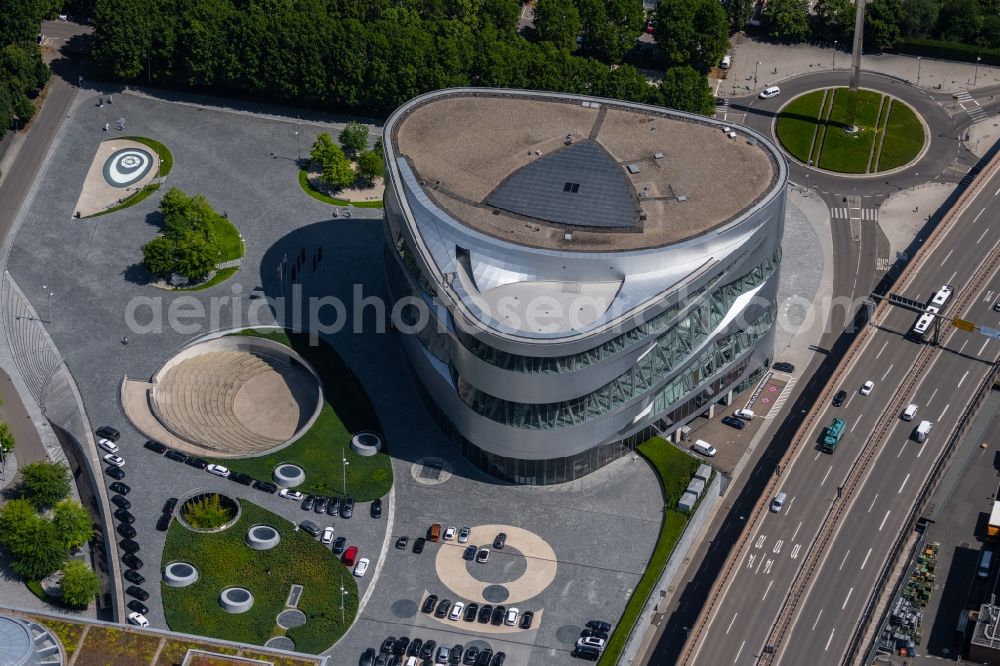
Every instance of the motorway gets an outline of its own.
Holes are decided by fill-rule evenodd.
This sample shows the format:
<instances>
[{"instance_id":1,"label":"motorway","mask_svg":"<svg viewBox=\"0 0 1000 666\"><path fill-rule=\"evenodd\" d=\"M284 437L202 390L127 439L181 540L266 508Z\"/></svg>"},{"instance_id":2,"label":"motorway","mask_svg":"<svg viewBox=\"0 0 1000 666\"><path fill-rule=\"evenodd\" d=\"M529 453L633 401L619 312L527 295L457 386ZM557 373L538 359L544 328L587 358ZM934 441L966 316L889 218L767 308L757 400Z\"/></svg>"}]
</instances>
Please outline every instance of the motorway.
<instances>
[{"instance_id":1,"label":"motorway","mask_svg":"<svg viewBox=\"0 0 1000 666\"><path fill-rule=\"evenodd\" d=\"M853 463L924 346L902 339L916 318L912 313L896 309L886 312L845 373L841 386L850 396L842 407L824 406L792 464L783 473L789 503L781 514L768 513L764 502L760 509L766 514L759 523L697 642L694 664L755 664L804 558ZM920 405L914 423L896 419L857 491L843 500L851 503L812 581L792 628L775 655L777 664L840 663L884 560L940 450L1000 350L1000 342L953 329L942 336L942 344L906 401ZM1000 239L1000 180L994 172L911 278L894 292L925 301L945 282L956 287L953 303ZM964 312L948 311L987 326L997 327L1000 316L991 309L1000 289L994 264L987 279ZM821 454L817 445L822 429L835 417L846 419L849 428L835 455ZM918 420L929 419L936 424L926 443L918 444L909 437ZM877 385L870 396L860 396L858 389L868 379Z\"/></svg>"}]
</instances>

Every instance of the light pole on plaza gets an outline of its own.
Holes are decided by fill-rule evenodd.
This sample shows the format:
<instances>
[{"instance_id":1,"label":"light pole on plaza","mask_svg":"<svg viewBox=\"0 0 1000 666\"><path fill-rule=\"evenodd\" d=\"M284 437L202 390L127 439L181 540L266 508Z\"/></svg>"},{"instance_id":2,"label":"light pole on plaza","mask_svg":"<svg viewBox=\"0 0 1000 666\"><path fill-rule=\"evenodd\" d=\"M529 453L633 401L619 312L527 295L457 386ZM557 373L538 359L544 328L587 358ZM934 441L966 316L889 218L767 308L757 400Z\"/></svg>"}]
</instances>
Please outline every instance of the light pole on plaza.
<instances>
[{"instance_id":1,"label":"light pole on plaza","mask_svg":"<svg viewBox=\"0 0 1000 666\"><path fill-rule=\"evenodd\" d=\"M975 68L974 72L974 76L973 87L975 87L977 82L978 74L978 67L981 60L981 57L977 56Z\"/></svg>"},{"instance_id":2,"label":"light pole on plaza","mask_svg":"<svg viewBox=\"0 0 1000 666\"><path fill-rule=\"evenodd\" d=\"M345 622L345 617L344 598L346 591L343 585L342 572L340 575L340 607L342 619L342 626Z\"/></svg>"},{"instance_id":3,"label":"light pole on plaza","mask_svg":"<svg viewBox=\"0 0 1000 666\"><path fill-rule=\"evenodd\" d=\"M920 74L921 60L921 56L917 56L917 62L918 66L917 73L917 77L916 84L918 88L919 86Z\"/></svg>"},{"instance_id":4,"label":"light pole on plaza","mask_svg":"<svg viewBox=\"0 0 1000 666\"><path fill-rule=\"evenodd\" d=\"M756 61L755 65L754 78L754 93L756 93L756 91L758 84L758 66L763 63L760 62L762 61Z\"/></svg>"},{"instance_id":5,"label":"light pole on plaza","mask_svg":"<svg viewBox=\"0 0 1000 666\"><path fill-rule=\"evenodd\" d=\"M345 451L342 446L342 455L343 477L343 493L345 498L347 497L346 484L346 469L349 463L346 457Z\"/></svg>"},{"instance_id":6,"label":"light pole on plaza","mask_svg":"<svg viewBox=\"0 0 1000 666\"><path fill-rule=\"evenodd\" d=\"M832 69L836 70L835 69L835 66L838 40L834 40L833 43L833 56Z\"/></svg>"},{"instance_id":7,"label":"light pole on plaza","mask_svg":"<svg viewBox=\"0 0 1000 666\"><path fill-rule=\"evenodd\" d=\"M45 293L47 300L47 304L48 314L47 323L52 323L52 313L51 298L54 294L50 292L48 286L43 284L43 289Z\"/></svg>"}]
</instances>

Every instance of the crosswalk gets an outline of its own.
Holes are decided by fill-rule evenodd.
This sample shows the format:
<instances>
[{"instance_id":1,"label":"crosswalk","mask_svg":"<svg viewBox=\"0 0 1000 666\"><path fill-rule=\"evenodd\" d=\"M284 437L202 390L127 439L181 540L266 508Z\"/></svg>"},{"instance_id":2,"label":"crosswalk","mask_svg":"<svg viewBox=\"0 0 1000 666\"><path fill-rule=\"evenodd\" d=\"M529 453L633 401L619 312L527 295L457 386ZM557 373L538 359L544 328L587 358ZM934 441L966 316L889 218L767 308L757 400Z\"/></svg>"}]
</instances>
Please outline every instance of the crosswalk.
<instances>
[{"instance_id":1,"label":"crosswalk","mask_svg":"<svg viewBox=\"0 0 1000 666\"><path fill-rule=\"evenodd\" d=\"M987 118L987 113L981 107L978 101L971 96L968 92L963 91L956 94L955 97L959 105L970 117L975 122L979 122Z\"/></svg>"},{"instance_id":2,"label":"crosswalk","mask_svg":"<svg viewBox=\"0 0 1000 666\"><path fill-rule=\"evenodd\" d=\"M878 208L872 208L835 207L831 209L831 217L835 219L850 220L862 220L875 222L878 218Z\"/></svg>"},{"instance_id":3,"label":"crosswalk","mask_svg":"<svg viewBox=\"0 0 1000 666\"><path fill-rule=\"evenodd\" d=\"M798 376L792 376L776 399L766 415L765 418L770 419L777 417L782 407L788 399L794 386L798 380Z\"/></svg>"}]
</instances>

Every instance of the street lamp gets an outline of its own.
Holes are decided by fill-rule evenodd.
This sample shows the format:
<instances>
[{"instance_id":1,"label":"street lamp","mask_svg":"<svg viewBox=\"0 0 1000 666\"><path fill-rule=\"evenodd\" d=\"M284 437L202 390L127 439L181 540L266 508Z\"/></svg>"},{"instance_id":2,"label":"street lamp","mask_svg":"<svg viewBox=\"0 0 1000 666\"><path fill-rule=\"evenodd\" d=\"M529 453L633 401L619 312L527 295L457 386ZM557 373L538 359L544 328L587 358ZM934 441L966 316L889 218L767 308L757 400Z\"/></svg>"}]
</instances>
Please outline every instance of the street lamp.
<instances>
[{"instance_id":1,"label":"street lamp","mask_svg":"<svg viewBox=\"0 0 1000 666\"><path fill-rule=\"evenodd\" d=\"M913 186L912 190L915 191L915 188L916 180L920 173L914 172L913 185Z\"/></svg>"},{"instance_id":2,"label":"street lamp","mask_svg":"<svg viewBox=\"0 0 1000 666\"><path fill-rule=\"evenodd\" d=\"M978 67L981 60L981 57L977 56L975 68L974 73L974 78L973 87L977 86L976 85L978 74Z\"/></svg>"},{"instance_id":3,"label":"street lamp","mask_svg":"<svg viewBox=\"0 0 1000 666\"><path fill-rule=\"evenodd\" d=\"M917 73L917 77L916 84L918 88L919 86L920 74L921 60L921 56L917 56L917 62L918 66Z\"/></svg>"},{"instance_id":4,"label":"street lamp","mask_svg":"<svg viewBox=\"0 0 1000 666\"><path fill-rule=\"evenodd\" d=\"M758 83L758 77L757 79L758 71L758 66L763 63L761 61L757 61L755 64L754 79L754 93L756 93L756 91Z\"/></svg>"},{"instance_id":5,"label":"street lamp","mask_svg":"<svg viewBox=\"0 0 1000 666\"><path fill-rule=\"evenodd\" d=\"M343 493L345 498L347 497L346 484L346 469L349 463L346 457L345 451L342 446L342 458L343 480Z\"/></svg>"},{"instance_id":6,"label":"street lamp","mask_svg":"<svg viewBox=\"0 0 1000 666\"><path fill-rule=\"evenodd\" d=\"M43 289L46 295L47 299L47 304L48 314L47 323L52 323L52 313L51 298L54 294L49 291L48 285L43 285Z\"/></svg>"},{"instance_id":7,"label":"street lamp","mask_svg":"<svg viewBox=\"0 0 1000 666\"><path fill-rule=\"evenodd\" d=\"M346 591L343 586L342 577L342 572L340 575L341 582L340 587L340 607L342 619L342 626L345 622L345 617L344 598Z\"/></svg>"},{"instance_id":8,"label":"street lamp","mask_svg":"<svg viewBox=\"0 0 1000 666\"><path fill-rule=\"evenodd\" d=\"M301 150L300 143L301 125L300 120L298 115L295 134L297 141L297 152L298 160L301 161Z\"/></svg>"},{"instance_id":9,"label":"street lamp","mask_svg":"<svg viewBox=\"0 0 1000 666\"><path fill-rule=\"evenodd\" d=\"M832 69L836 70L835 69L835 64L837 48L838 41L834 39L833 44L833 58Z\"/></svg>"}]
</instances>

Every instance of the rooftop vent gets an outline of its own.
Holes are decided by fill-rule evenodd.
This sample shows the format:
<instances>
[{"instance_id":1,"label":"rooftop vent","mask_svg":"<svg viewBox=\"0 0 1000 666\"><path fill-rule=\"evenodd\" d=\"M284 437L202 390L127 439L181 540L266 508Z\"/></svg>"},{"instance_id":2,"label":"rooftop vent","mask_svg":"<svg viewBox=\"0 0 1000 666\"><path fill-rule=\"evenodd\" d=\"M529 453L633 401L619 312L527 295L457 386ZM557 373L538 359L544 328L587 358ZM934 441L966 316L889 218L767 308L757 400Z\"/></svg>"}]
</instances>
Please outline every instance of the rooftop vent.
<instances>
[{"instance_id":1,"label":"rooftop vent","mask_svg":"<svg viewBox=\"0 0 1000 666\"><path fill-rule=\"evenodd\" d=\"M664 155L662 152L658 152L654 154L654 159L656 160L660 160L664 159Z\"/></svg>"},{"instance_id":2,"label":"rooftop vent","mask_svg":"<svg viewBox=\"0 0 1000 666\"><path fill-rule=\"evenodd\" d=\"M570 134L567 134L564 143L566 145L571 145L573 142L573 136L570 132Z\"/></svg>"},{"instance_id":3,"label":"rooftop vent","mask_svg":"<svg viewBox=\"0 0 1000 666\"><path fill-rule=\"evenodd\" d=\"M685 195L678 195L674 198L679 202L683 202L688 200L688 197Z\"/></svg>"},{"instance_id":4,"label":"rooftop vent","mask_svg":"<svg viewBox=\"0 0 1000 666\"><path fill-rule=\"evenodd\" d=\"M564 235L564 240L567 241L571 241L573 240L573 236L572 232L566 232Z\"/></svg>"},{"instance_id":5,"label":"rooftop vent","mask_svg":"<svg viewBox=\"0 0 1000 666\"><path fill-rule=\"evenodd\" d=\"M633 163L634 164L629 164L627 165L627 169L631 174L635 174L639 172L640 170L638 165Z\"/></svg>"},{"instance_id":6,"label":"rooftop vent","mask_svg":"<svg viewBox=\"0 0 1000 666\"><path fill-rule=\"evenodd\" d=\"M565 182L563 191L565 192L578 193L580 188L580 183Z\"/></svg>"}]
</instances>

